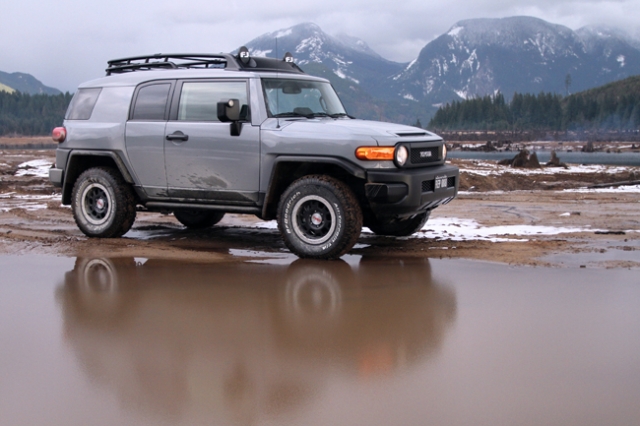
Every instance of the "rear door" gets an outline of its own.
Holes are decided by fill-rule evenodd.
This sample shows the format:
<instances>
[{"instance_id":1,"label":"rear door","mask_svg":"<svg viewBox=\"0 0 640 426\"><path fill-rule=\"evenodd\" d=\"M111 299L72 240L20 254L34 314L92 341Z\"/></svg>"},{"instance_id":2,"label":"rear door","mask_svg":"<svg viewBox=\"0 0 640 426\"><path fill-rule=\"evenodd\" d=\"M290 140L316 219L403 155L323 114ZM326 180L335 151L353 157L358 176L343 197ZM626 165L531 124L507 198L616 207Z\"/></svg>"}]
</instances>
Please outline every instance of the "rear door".
<instances>
[{"instance_id":1,"label":"rear door","mask_svg":"<svg viewBox=\"0 0 640 426\"><path fill-rule=\"evenodd\" d=\"M140 85L134 93L130 114L126 126L125 136L127 153L137 179L150 197L167 197L167 183L164 162L164 139L166 122L169 116L169 96L175 85L175 81L156 81Z\"/></svg>"},{"instance_id":2,"label":"rear door","mask_svg":"<svg viewBox=\"0 0 640 426\"><path fill-rule=\"evenodd\" d=\"M165 163L169 193L172 198L208 201L213 201L226 204L255 205L258 200L260 156L259 126L252 126L250 120L248 80L190 80L178 81L170 118L166 126L164 135ZM231 136L231 123L222 123L217 118L217 102L226 102L230 99L238 99L240 104L242 128L239 136Z\"/></svg>"}]
</instances>

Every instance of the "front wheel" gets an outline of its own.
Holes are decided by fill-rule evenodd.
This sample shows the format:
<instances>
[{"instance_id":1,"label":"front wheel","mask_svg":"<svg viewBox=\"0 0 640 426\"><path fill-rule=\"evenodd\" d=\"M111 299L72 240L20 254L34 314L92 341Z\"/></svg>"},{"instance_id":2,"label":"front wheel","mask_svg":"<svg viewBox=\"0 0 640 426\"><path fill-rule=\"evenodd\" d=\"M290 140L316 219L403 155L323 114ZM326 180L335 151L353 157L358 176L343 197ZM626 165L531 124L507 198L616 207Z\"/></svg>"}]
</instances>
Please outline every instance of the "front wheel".
<instances>
[{"instance_id":1,"label":"front wheel","mask_svg":"<svg viewBox=\"0 0 640 426\"><path fill-rule=\"evenodd\" d=\"M96 237L109 238L122 236L132 227L136 216L136 204L134 194L130 185L126 183L118 171L108 167L95 167L84 171L78 178L74 185L72 193L72 209L75 221L82 232L89 237Z\"/></svg>"},{"instance_id":2,"label":"front wheel","mask_svg":"<svg viewBox=\"0 0 640 426\"><path fill-rule=\"evenodd\" d=\"M357 200L352 191L343 183L331 177L322 175L310 175L299 179L292 183L282 196L278 208L278 226L287 247L296 255L303 258L334 259L339 258L354 246L361 232L362 224L362 213Z\"/></svg>"},{"instance_id":3,"label":"front wheel","mask_svg":"<svg viewBox=\"0 0 640 426\"><path fill-rule=\"evenodd\" d=\"M430 212L427 211L408 219L401 220L393 219L383 219L373 218L367 221L365 226L369 227L371 231L378 235L403 237L401 236L408 236L420 230L425 224L429 218Z\"/></svg>"}]
</instances>

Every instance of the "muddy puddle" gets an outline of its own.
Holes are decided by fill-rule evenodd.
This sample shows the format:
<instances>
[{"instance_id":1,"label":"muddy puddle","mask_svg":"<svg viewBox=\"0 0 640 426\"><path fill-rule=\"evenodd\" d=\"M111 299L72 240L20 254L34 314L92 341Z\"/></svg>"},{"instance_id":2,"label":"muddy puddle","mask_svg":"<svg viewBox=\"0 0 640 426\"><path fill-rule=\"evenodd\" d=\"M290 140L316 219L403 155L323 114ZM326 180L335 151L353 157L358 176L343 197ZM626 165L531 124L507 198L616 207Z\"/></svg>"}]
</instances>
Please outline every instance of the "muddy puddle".
<instances>
[{"instance_id":1,"label":"muddy puddle","mask_svg":"<svg viewBox=\"0 0 640 426\"><path fill-rule=\"evenodd\" d=\"M267 261L257 252L237 252L249 262L210 264L139 258L64 258L41 256L0 256L0 425L420 425L627 425L640 423L640 283L637 270L515 267L475 261L347 256L343 262L300 261L287 255Z\"/></svg>"}]
</instances>

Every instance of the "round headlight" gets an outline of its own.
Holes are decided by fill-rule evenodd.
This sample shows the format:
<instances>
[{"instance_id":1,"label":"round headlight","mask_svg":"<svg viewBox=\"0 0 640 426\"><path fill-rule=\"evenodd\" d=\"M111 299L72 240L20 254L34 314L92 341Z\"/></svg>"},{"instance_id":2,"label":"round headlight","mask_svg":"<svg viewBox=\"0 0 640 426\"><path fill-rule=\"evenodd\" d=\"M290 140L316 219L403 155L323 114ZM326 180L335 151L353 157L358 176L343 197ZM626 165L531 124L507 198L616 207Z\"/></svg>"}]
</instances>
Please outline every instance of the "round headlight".
<instances>
[{"instance_id":1,"label":"round headlight","mask_svg":"<svg viewBox=\"0 0 640 426\"><path fill-rule=\"evenodd\" d=\"M401 145L396 148L395 153L395 161L398 166L403 167L406 162L408 158L408 151L406 147L402 145Z\"/></svg>"},{"instance_id":2,"label":"round headlight","mask_svg":"<svg viewBox=\"0 0 640 426\"><path fill-rule=\"evenodd\" d=\"M446 144L443 144L443 160L446 160L447 154L447 149Z\"/></svg>"}]
</instances>

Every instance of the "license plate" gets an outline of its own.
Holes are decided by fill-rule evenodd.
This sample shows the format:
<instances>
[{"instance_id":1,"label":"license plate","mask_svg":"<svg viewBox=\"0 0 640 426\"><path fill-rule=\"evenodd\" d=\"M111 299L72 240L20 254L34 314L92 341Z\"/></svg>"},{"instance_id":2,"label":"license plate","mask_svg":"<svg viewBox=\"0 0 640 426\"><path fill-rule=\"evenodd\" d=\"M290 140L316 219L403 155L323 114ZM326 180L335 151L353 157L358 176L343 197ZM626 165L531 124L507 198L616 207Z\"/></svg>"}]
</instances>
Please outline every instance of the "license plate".
<instances>
[{"instance_id":1,"label":"license plate","mask_svg":"<svg viewBox=\"0 0 640 426\"><path fill-rule=\"evenodd\" d=\"M436 190L445 189L447 188L447 177L445 176L441 176L443 177L436 177L435 180L435 188Z\"/></svg>"}]
</instances>

